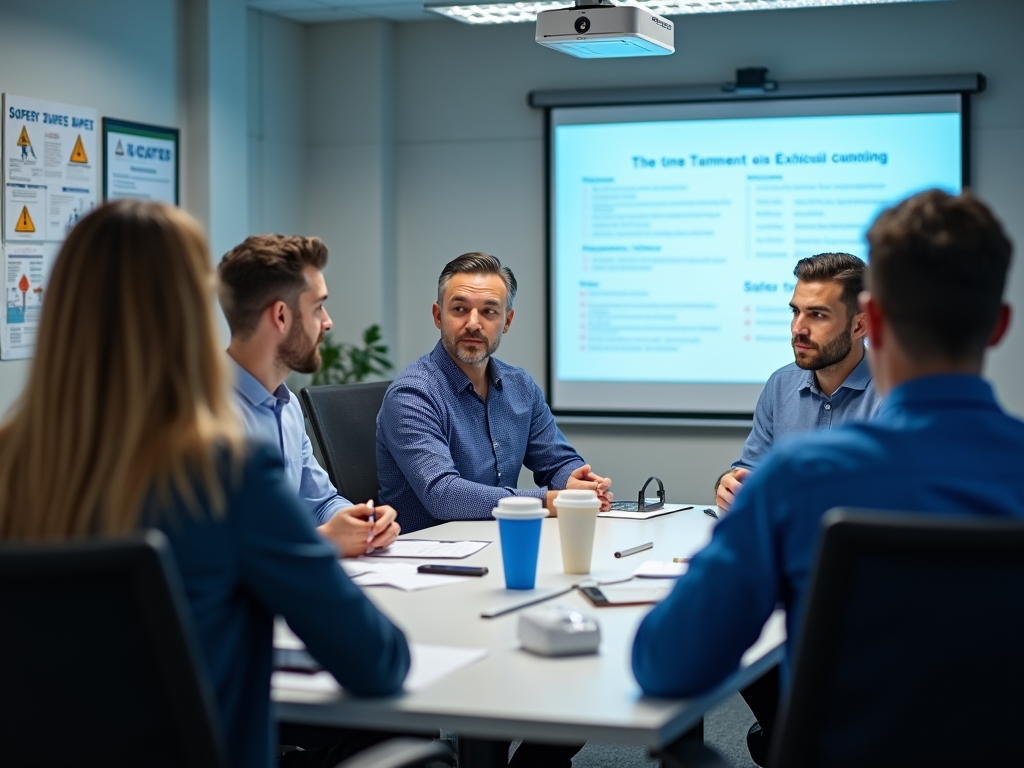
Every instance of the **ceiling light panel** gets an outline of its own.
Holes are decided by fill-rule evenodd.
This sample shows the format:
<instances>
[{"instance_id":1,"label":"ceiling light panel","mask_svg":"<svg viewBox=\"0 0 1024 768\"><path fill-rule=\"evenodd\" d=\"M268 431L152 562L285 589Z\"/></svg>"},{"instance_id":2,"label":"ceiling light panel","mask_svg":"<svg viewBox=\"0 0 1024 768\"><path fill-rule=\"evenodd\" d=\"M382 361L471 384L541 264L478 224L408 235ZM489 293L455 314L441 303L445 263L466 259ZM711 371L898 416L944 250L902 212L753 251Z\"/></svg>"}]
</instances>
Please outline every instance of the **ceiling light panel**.
<instances>
[{"instance_id":1,"label":"ceiling light panel","mask_svg":"<svg viewBox=\"0 0 1024 768\"><path fill-rule=\"evenodd\" d=\"M626 4L639 6L660 15L672 15L835 6L868 5L902 2L930 2L936 0L632 0ZM424 9L470 24L522 23L535 21L538 12L572 6L572 0L538 0L533 2L467 3L463 2L425 2Z\"/></svg>"}]
</instances>

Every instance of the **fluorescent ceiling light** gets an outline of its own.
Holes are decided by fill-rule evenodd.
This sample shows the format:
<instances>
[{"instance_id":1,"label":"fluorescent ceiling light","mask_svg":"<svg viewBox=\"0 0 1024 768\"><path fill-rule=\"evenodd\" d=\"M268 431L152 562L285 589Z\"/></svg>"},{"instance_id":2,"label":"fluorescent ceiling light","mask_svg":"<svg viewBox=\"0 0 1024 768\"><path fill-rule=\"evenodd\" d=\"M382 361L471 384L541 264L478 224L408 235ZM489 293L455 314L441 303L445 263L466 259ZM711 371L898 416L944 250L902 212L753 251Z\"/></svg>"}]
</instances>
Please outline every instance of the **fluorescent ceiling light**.
<instances>
[{"instance_id":1,"label":"fluorescent ceiling light","mask_svg":"<svg viewBox=\"0 0 1024 768\"><path fill-rule=\"evenodd\" d=\"M835 6L864 5L901 2L926 2L935 0L630 0L627 4L642 7L662 16L702 13ZM489 24L534 22L538 12L573 6L572 0L537 0L530 2L496 2L486 3L436 0L424 3L424 9L470 24Z\"/></svg>"}]
</instances>

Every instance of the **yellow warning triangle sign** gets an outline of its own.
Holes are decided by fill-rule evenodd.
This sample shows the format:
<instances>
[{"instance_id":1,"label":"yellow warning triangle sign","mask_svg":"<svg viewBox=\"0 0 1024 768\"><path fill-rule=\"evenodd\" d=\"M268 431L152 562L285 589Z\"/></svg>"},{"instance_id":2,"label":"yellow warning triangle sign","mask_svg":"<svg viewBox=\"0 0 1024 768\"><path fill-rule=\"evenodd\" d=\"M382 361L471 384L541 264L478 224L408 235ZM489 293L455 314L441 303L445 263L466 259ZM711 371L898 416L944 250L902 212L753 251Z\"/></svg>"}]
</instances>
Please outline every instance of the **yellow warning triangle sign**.
<instances>
[{"instance_id":1,"label":"yellow warning triangle sign","mask_svg":"<svg viewBox=\"0 0 1024 768\"><path fill-rule=\"evenodd\" d=\"M26 205L23 209L15 226L15 232L30 233L36 232L36 229Z\"/></svg>"},{"instance_id":2,"label":"yellow warning triangle sign","mask_svg":"<svg viewBox=\"0 0 1024 768\"><path fill-rule=\"evenodd\" d=\"M29 136L27 132L27 126L23 126L21 130L19 138L17 142L17 146L22 147L31 146L31 142Z\"/></svg>"},{"instance_id":3,"label":"yellow warning triangle sign","mask_svg":"<svg viewBox=\"0 0 1024 768\"><path fill-rule=\"evenodd\" d=\"M88 159L85 150L80 134L79 133L73 151L71 155L70 162L75 163L88 163Z\"/></svg>"}]
</instances>

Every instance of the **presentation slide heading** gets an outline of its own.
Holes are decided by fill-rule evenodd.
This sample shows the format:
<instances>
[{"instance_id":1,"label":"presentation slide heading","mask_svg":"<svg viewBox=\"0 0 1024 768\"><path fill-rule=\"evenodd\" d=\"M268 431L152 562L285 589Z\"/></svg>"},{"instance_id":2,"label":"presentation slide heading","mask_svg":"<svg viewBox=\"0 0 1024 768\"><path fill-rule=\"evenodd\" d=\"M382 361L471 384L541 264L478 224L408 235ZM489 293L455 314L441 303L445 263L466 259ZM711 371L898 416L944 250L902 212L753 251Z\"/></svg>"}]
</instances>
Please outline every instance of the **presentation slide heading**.
<instances>
[{"instance_id":1,"label":"presentation slide heading","mask_svg":"<svg viewBox=\"0 0 1024 768\"><path fill-rule=\"evenodd\" d=\"M866 151L852 153L819 151L814 153L794 153L776 152L774 156L762 154L748 156L747 154L724 157L691 154L687 156L671 157L662 156L659 160L639 155L632 155L632 169L639 170L662 168L662 169L688 167L703 168L749 166L825 165L829 164L868 163L882 165L887 165L889 157L887 152Z\"/></svg>"}]
</instances>

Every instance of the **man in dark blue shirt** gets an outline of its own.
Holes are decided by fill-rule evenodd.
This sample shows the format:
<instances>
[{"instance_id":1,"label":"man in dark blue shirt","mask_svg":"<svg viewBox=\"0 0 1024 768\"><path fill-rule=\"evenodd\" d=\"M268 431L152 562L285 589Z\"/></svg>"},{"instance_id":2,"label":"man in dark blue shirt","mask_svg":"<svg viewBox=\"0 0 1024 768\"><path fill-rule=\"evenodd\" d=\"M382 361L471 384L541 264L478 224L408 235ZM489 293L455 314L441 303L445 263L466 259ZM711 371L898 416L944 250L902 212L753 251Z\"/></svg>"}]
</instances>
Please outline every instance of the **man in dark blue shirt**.
<instances>
[{"instance_id":1,"label":"man in dark blue shirt","mask_svg":"<svg viewBox=\"0 0 1024 768\"><path fill-rule=\"evenodd\" d=\"M747 481L731 513L718 524L710 544L697 554L668 599L644 618L633 644L633 671L644 692L654 695L688 696L710 689L737 668L742 653L755 641L766 619L780 601L785 607L790 638L799 626L823 513L836 506L942 514L1024 518L1024 476L1019 469L1024 450L1024 423L1006 414L996 402L991 386L980 377L985 349L1001 340L1009 324L1009 308L1002 300L1012 248L1002 228L987 207L968 193L954 197L932 189L883 212L869 230L870 260L867 291L860 300L867 319L868 356L878 390L887 398L876 419L780 443ZM783 666L784 685L791 646Z\"/></svg>"},{"instance_id":2,"label":"man in dark blue shirt","mask_svg":"<svg viewBox=\"0 0 1024 768\"><path fill-rule=\"evenodd\" d=\"M606 509L611 502L610 479L596 475L561 434L537 384L526 371L492 358L514 317L513 302L517 287L513 273L493 256L468 252L447 264L439 277L437 302L433 306L433 316L442 338L431 352L407 367L389 387L377 419L377 462L381 501L399 510L399 522L406 533L453 520L489 519L500 498L512 495L535 496L553 511L551 502L559 490L571 487L597 490ZM517 489L518 477L522 466L532 470L538 489Z\"/></svg>"}]
</instances>

